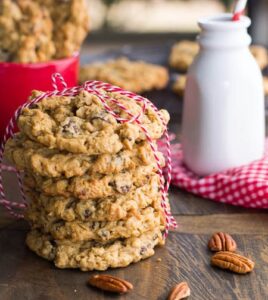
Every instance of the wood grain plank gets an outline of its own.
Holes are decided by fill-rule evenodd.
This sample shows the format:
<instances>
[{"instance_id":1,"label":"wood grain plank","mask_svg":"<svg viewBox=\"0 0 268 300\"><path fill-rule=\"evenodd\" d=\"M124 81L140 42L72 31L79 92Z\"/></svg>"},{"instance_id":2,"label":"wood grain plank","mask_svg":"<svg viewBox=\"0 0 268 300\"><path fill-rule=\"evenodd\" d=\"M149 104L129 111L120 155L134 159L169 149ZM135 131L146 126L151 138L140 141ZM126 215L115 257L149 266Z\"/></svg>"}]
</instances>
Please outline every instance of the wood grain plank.
<instances>
[{"instance_id":1,"label":"wood grain plank","mask_svg":"<svg viewBox=\"0 0 268 300\"><path fill-rule=\"evenodd\" d=\"M250 235L255 234L262 234L266 238L268 238L268 213L258 214L253 214L218 214L214 215L190 216L176 216L175 218L179 226L175 231L179 232L197 234L211 233L219 231L225 231L231 234L246 234Z\"/></svg>"},{"instance_id":2,"label":"wood grain plank","mask_svg":"<svg viewBox=\"0 0 268 300\"><path fill-rule=\"evenodd\" d=\"M170 192L170 201L173 215L197 215L218 214L222 214L226 213L226 214L249 213L262 213L263 210L252 209L248 209L244 208L221 203L207 199L201 198L192 194L182 190L176 187L171 187Z\"/></svg>"},{"instance_id":3,"label":"wood grain plank","mask_svg":"<svg viewBox=\"0 0 268 300\"><path fill-rule=\"evenodd\" d=\"M256 263L256 268L250 275L237 275L210 267L210 258L211 254L207 249L208 234L192 234L176 232L171 232L168 238L166 246L158 248L155 256L144 261L122 269L110 270L107 273L124 278L132 282L134 286L134 290L129 295L116 297L118 299L164 300L172 286L179 281L186 280L191 287L193 299L208 300L218 299L231 300L235 299L244 300L261 300L268 299L268 238L261 235L234 235L240 252L254 259ZM88 287L86 283L89 276L97 272L88 272L84 273L76 270L58 270L51 263L44 260L29 251L24 245L25 232L21 230L9 229L0 231L0 264L1 268L0 277L0 299L10 300L23 299L44 299L48 300L61 299L116 299L111 295ZM161 262L156 261L159 257L163 258Z\"/></svg>"},{"instance_id":4,"label":"wood grain plank","mask_svg":"<svg viewBox=\"0 0 268 300\"><path fill-rule=\"evenodd\" d=\"M193 299L218 299L231 300L235 299L252 300L259 300L268 299L268 288L266 282L265 283L268 269L266 253L268 245L268 238L264 239L262 235L253 235L249 236L239 235L232 235L237 242L239 251L245 255L252 258L256 263L255 271L250 274L243 276L238 275L211 267L210 262L211 253L207 249L207 242L210 235L202 235L176 234L172 233L168 243L168 262L172 267L178 259L180 264L180 268L175 270L172 277L177 277L177 281L183 279L189 282L192 290Z\"/></svg>"}]
</instances>

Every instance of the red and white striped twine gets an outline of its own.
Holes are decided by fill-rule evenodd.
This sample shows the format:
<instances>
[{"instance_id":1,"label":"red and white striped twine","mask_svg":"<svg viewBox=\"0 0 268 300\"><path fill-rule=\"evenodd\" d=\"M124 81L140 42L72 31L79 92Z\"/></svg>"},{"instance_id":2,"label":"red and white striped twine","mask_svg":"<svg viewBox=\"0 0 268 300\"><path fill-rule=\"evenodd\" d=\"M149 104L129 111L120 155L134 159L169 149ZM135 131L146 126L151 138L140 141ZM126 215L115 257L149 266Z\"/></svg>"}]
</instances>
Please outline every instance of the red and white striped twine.
<instances>
[{"instance_id":1,"label":"red and white striped twine","mask_svg":"<svg viewBox=\"0 0 268 300\"><path fill-rule=\"evenodd\" d=\"M64 89L68 88L67 87L67 85L64 79L61 75L62 74L56 73L55 72L52 76L52 85L54 90L58 90L58 87L57 82L60 82Z\"/></svg>"},{"instance_id":2,"label":"red and white striped twine","mask_svg":"<svg viewBox=\"0 0 268 300\"><path fill-rule=\"evenodd\" d=\"M116 86L98 81L87 81L81 86L71 88L67 88L66 84L62 76L58 73L52 75L52 84L55 91L46 92L41 94L34 99L21 105L15 112L8 125L6 128L3 140L0 149L0 174L0 202L8 211L12 215L19 218L23 217L23 215L16 212L12 208L23 209L27 206L20 174L17 170L11 167L3 165L3 157L4 147L8 138L14 135L15 124L23 108L28 107L40 101L45 98L53 96L76 96L79 92L84 90L97 96L102 103L107 112L109 112L119 123L136 123L144 133L149 143L154 155L157 164L158 172L160 179L160 188L162 196L161 205L165 214L166 226L164 234L164 237L166 237L170 228L176 228L177 226L176 222L173 216L171 215L168 203L168 191L171 179L171 160L170 141L167 126L160 113L153 103L143 97L124 90ZM147 130L139 119L149 105L157 114L165 128L164 133L166 152L166 182L165 180L156 147ZM14 171L17 173L20 189L23 199L23 203L11 201L8 201L5 196L2 178L2 170ZM110 96L104 94L103 91L117 93L130 98L140 103L143 111L137 115L133 115L128 109L117 100L110 98ZM122 118L108 105L108 101L116 105L127 114L129 118ZM63 88L61 91L58 88L57 82L60 82Z\"/></svg>"},{"instance_id":3,"label":"red and white striped twine","mask_svg":"<svg viewBox=\"0 0 268 300\"><path fill-rule=\"evenodd\" d=\"M235 5L234 9L233 16L232 20L235 21L239 21L244 12L246 8L247 2L247 0L238 0Z\"/></svg>"}]
</instances>

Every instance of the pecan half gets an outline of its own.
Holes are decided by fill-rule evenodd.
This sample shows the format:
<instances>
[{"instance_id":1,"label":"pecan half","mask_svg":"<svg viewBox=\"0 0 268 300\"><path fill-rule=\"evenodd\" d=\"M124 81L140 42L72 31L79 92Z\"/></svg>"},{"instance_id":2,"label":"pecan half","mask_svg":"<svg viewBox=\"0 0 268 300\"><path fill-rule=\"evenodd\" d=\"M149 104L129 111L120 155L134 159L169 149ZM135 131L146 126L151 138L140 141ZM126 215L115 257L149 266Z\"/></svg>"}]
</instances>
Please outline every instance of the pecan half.
<instances>
[{"instance_id":1,"label":"pecan half","mask_svg":"<svg viewBox=\"0 0 268 300\"><path fill-rule=\"evenodd\" d=\"M214 233L208 243L208 248L212 251L228 251L232 252L236 251L237 246L235 241L234 240L229 234L222 232L217 232L219 233Z\"/></svg>"},{"instance_id":2,"label":"pecan half","mask_svg":"<svg viewBox=\"0 0 268 300\"><path fill-rule=\"evenodd\" d=\"M190 296L190 289L187 283L188 282L182 282L174 286L174 287L171 291L169 295L168 300L178 300L186 298Z\"/></svg>"},{"instance_id":3,"label":"pecan half","mask_svg":"<svg viewBox=\"0 0 268 300\"><path fill-rule=\"evenodd\" d=\"M108 275L102 274L104 275L95 275L90 277L88 281L89 285L93 286L102 290L117 293L126 293L131 290L133 289L133 285L127 281L124 280L120 278L114 276Z\"/></svg>"},{"instance_id":4,"label":"pecan half","mask_svg":"<svg viewBox=\"0 0 268 300\"><path fill-rule=\"evenodd\" d=\"M220 268L229 270L233 272L241 274L245 274L250 272L253 270L254 266L254 262L247 258L241 255L232 252L224 251L220 251L222 252L218 252L212 256L211 261L212 265Z\"/></svg>"}]
</instances>

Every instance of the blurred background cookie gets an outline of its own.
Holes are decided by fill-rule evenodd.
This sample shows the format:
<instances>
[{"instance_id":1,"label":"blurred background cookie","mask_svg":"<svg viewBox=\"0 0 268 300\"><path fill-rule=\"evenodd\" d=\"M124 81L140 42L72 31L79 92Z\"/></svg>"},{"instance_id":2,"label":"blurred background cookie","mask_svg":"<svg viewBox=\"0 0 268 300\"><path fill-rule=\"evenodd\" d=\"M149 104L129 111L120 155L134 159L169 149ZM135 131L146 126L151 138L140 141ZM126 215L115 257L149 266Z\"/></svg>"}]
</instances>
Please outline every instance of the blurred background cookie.
<instances>
[{"instance_id":1,"label":"blurred background cookie","mask_svg":"<svg viewBox=\"0 0 268 300\"><path fill-rule=\"evenodd\" d=\"M268 77L266 76L263 77L264 85L264 91L266 96L268 96Z\"/></svg>"},{"instance_id":2,"label":"blurred background cookie","mask_svg":"<svg viewBox=\"0 0 268 300\"><path fill-rule=\"evenodd\" d=\"M186 86L186 82L187 76L185 75L179 75L176 79L173 85L172 84L172 88L173 92L180 96L183 96L184 95L184 91Z\"/></svg>"},{"instance_id":3,"label":"blurred background cookie","mask_svg":"<svg viewBox=\"0 0 268 300\"><path fill-rule=\"evenodd\" d=\"M199 46L196 42L183 40L185 41L178 42L172 47L169 59L169 65L173 68L183 72L186 72L192 63L196 55L198 54L199 50Z\"/></svg>"},{"instance_id":4,"label":"blurred background cookie","mask_svg":"<svg viewBox=\"0 0 268 300\"><path fill-rule=\"evenodd\" d=\"M147 63L143 61L132 61L127 58L124 57L104 62L95 63L82 66L80 70L80 84L88 80L98 80L106 82L120 87L127 90L138 93L141 93L155 89L162 89L167 86L168 81L169 77L168 72L166 68L161 66Z\"/></svg>"},{"instance_id":5,"label":"blurred background cookie","mask_svg":"<svg viewBox=\"0 0 268 300\"><path fill-rule=\"evenodd\" d=\"M261 69L264 69L268 64L268 53L266 48L262 46L257 45L253 45L249 47L252 54L256 60Z\"/></svg>"}]
</instances>

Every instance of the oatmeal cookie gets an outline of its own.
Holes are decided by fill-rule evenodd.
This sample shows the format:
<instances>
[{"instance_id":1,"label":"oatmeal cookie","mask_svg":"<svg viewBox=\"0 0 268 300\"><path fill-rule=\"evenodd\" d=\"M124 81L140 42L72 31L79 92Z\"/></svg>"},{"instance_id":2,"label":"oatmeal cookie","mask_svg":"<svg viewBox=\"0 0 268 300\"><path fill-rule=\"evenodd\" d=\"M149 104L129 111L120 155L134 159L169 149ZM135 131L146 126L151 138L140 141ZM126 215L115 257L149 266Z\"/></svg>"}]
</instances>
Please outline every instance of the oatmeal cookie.
<instances>
[{"instance_id":1,"label":"oatmeal cookie","mask_svg":"<svg viewBox=\"0 0 268 300\"><path fill-rule=\"evenodd\" d=\"M102 154L98 156L82 154L75 154L48 148L36 142L32 141L22 134L18 133L13 138L8 140L5 147L5 154L9 161L15 164L18 169L22 170L42 176L49 177L64 177L69 178L75 176L81 176L86 174L90 175L98 173L99 174L105 174L118 173L127 170L131 170L139 166L152 164L156 164L154 156L149 143L144 141L138 144L135 144L132 150L122 150L115 154ZM163 165L164 159L162 153L158 152L158 155Z\"/></svg>"},{"instance_id":2,"label":"oatmeal cookie","mask_svg":"<svg viewBox=\"0 0 268 300\"><path fill-rule=\"evenodd\" d=\"M54 43L52 41L52 36L53 26L49 12L46 8L42 8L39 4L34 1L28 0L17 0L16 2L9 0L4 0L0 2L0 47L1 51L0 56L0 60L5 61L10 61L28 63L40 62L49 60L55 53Z\"/></svg>"},{"instance_id":3,"label":"oatmeal cookie","mask_svg":"<svg viewBox=\"0 0 268 300\"><path fill-rule=\"evenodd\" d=\"M264 85L264 90L265 96L268 96L268 77L264 76L266 77L263 77Z\"/></svg>"},{"instance_id":4,"label":"oatmeal cookie","mask_svg":"<svg viewBox=\"0 0 268 300\"><path fill-rule=\"evenodd\" d=\"M17 30L17 24L21 20L22 16L22 12L21 11L16 3L10 0L2 0L0 3L0 61L8 61L12 60L12 55L16 52L19 41L19 33Z\"/></svg>"},{"instance_id":5,"label":"oatmeal cookie","mask_svg":"<svg viewBox=\"0 0 268 300\"><path fill-rule=\"evenodd\" d=\"M153 165L144 166L138 167L131 172L123 172L116 174L105 175L95 174L91 176L87 175L69 178L46 178L33 174L25 173L24 182L27 187L50 196L60 196L77 198L82 200L102 198L114 195L126 194L134 189L143 185L153 176L156 169Z\"/></svg>"},{"instance_id":6,"label":"oatmeal cookie","mask_svg":"<svg viewBox=\"0 0 268 300\"><path fill-rule=\"evenodd\" d=\"M165 244L159 229L154 229L137 237L133 237L126 239L122 239L107 243L86 242L84 243L71 243L67 241L56 241L49 235L44 235L37 230L33 230L28 233L26 241L28 247L38 255L48 260L53 261L56 267L61 268L79 268L83 271L98 270L105 270L109 268L125 267L134 262L137 262L153 255L155 246Z\"/></svg>"},{"instance_id":7,"label":"oatmeal cookie","mask_svg":"<svg viewBox=\"0 0 268 300\"><path fill-rule=\"evenodd\" d=\"M181 41L176 43L172 48L171 53L169 59L169 65L173 68L183 72L186 72L192 63L196 55L198 54L199 50L199 46L197 42L189 41L184 40L186 41Z\"/></svg>"},{"instance_id":8,"label":"oatmeal cookie","mask_svg":"<svg viewBox=\"0 0 268 300\"><path fill-rule=\"evenodd\" d=\"M156 210L151 207L144 208L138 216L131 215L126 219L115 221L94 221L82 222L77 220L70 222L64 221L59 219L50 221L45 215L40 214L36 216L36 223L31 223L31 229L40 229L43 233L51 234L54 239L59 240L64 240L66 239L72 242L79 242L93 240L104 242L121 238L128 238L132 236L138 236L148 231L158 228L164 231L164 218L161 210Z\"/></svg>"},{"instance_id":9,"label":"oatmeal cookie","mask_svg":"<svg viewBox=\"0 0 268 300\"><path fill-rule=\"evenodd\" d=\"M55 58L63 58L72 56L80 47L88 32L88 14L85 0L56 1L52 0L0 0L0 61L7 61L25 63L32 63L48 61Z\"/></svg>"},{"instance_id":10,"label":"oatmeal cookie","mask_svg":"<svg viewBox=\"0 0 268 300\"><path fill-rule=\"evenodd\" d=\"M267 67L268 63L268 53L266 48L262 46L257 45L253 45L249 47L252 54L256 60L261 69L263 69Z\"/></svg>"},{"instance_id":11,"label":"oatmeal cookie","mask_svg":"<svg viewBox=\"0 0 268 300\"><path fill-rule=\"evenodd\" d=\"M108 62L97 63L86 65L81 67L80 72L80 82L82 83L88 80L98 80L106 82L120 87L127 90L137 93L141 93L155 89L163 89L167 85L169 77L167 69L161 66L151 64L140 61L131 61L124 57L117 59L108 61Z\"/></svg>"},{"instance_id":12,"label":"oatmeal cookie","mask_svg":"<svg viewBox=\"0 0 268 300\"><path fill-rule=\"evenodd\" d=\"M93 201L91 199L80 201L74 198L66 198L61 196L55 197L50 197L43 194L32 191L28 193L31 200L29 207L26 212L28 221L29 219L31 223L37 223L40 216L43 219L47 218L50 224L59 219L70 222L76 220L85 222L92 221L115 221L126 218L132 215L139 217L141 210L149 206L151 206L156 209L160 210L161 198L161 194L159 188L159 179L158 175L153 175L146 184L133 190L129 193L125 195L112 196L105 198L97 199Z\"/></svg>"},{"instance_id":13,"label":"oatmeal cookie","mask_svg":"<svg viewBox=\"0 0 268 300\"><path fill-rule=\"evenodd\" d=\"M184 94L185 89L186 85L187 76L185 75L179 75L175 81L172 87L173 92L182 97Z\"/></svg>"},{"instance_id":14,"label":"oatmeal cookie","mask_svg":"<svg viewBox=\"0 0 268 300\"><path fill-rule=\"evenodd\" d=\"M47 8L50 12L51 18L53 22L53 40L56 50L54 58L62 58L69 57L79 50L83 42L86 37L89 30L89 20L88 9L87 4L85 0L75 0L61 1L49 0L37 0L42 6Z\"/></svg>"},{"instance_id":15,"label":"oatmeal cookie","mask_svg":"<svg viewBox=\"0 0 268 300\"><path fill-rule=\"evenodd\" d=\"M135 143L146 139L144 132L139 127L137 124L129 123L120 123L109 113L104 108L98 97L85 91L74 97L58 96L53 96L42 100L30 108L25 108L19 117L18 124L20 130L30 138L52 149L56 149L64 150L75 153L84 153L94 155L105 153L116 153L123 149L132 149ZM140 121L149 133L152 139L157 139L161 137L165 127L156 112L149 106L143 115L141 104L132 99L122 96L117 93L106 93L112 99L116 99L131 111L135 115L141 114ZM110 105L121 117L126 118L126 113L110 102ZM161 109L160 113L165 122L168 122L169 116L167 111Z\"/></svg>"}]
</instances>

